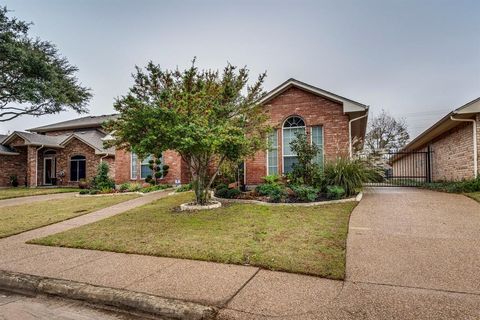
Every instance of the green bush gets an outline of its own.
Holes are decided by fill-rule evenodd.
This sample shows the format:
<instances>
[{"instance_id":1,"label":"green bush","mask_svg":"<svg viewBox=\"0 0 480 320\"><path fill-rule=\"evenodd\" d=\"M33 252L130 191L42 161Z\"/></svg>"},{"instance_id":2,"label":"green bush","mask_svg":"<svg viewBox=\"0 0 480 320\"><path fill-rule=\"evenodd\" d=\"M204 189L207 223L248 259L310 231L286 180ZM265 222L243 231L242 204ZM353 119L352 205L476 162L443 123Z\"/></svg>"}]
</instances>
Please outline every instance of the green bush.
<instances>
[{"instance_id":1,"label":"green bush","mask_svg":"<svg viewBox=\"0 0 480 320\"><path fill-rule=\"evenodd\" d=\"M285 187L283 185L275 183L273 184L269 184L265 183L265 184L258 185L255 190L260 195L269 197L270 201L275 202L280 202L286 195Z\"/></svg>"},{"instance_id":2,"label":"green bush","mask_svg":"<svg viewBox=\"0 0 480 320\"><path fill-rule=\"evenodd\" d=\"M91 191L87 189L83 189L79 191L79 194L84 195L91 193L89 192Z\"/></svg>"},{"instance_id":3,"label":"green bush","mask_svg":"<svg viewBox=\"0 0 480 320\"><path fill-rule=\"evenodd\" d=\"M276 184L280 183L280 176L278 175L272 174L274 175L268 175L262 178L264 179L265 184Z\"/></svg>"},{"instance_id":4,"label":"green bush","mask_svg":"<svg viewBox=\"0 0 480 320\"><path fill-rule=\"evenodd\" d=\"M137 183L129 183L128 185L128 189L126 189L130 192L136 192L141 190L142 188L141 184Z\"/></svg>"},{"instance_id":5,"label":"green bush","mask_svg":"<svg viewBox=\"0 0 480 320\"><path fill-rule=\"evenodd\" d=\"M96 189L90 189L89 192L90 195L95 195L99 193L100 191Z\"/></svg>"},{"instance_id":6,"label":"green bush","mask_svg":"<svg viewBox=\"0 0 480 320\"><path fill-rule=\"evenodd\" d=\"M163 190L171 187L171 185L167 184L162 184L158 185L154 185L143 188L142 187L139 191L143 193L148 193L150 192Z\"/></svg>"},{"instance_id":7,"label":"green bush","mask_svg":"<svg viewBox=\"0 0 480 320\"><path fill-rule=\"evenodd\" d=\"M452 193L463 193L480 192L480 176L476 179L459 181L457 182L450 182L446 181L442 182L426 183L420 185L420 187L432 190L447 192Z\"/></svg>"},{"instance_id":8,"label":"green bush","mask_svg":"<svg viewBox=\"0 0 480 320\"><path fill-rule=\"evenodd\" d=\"M293 191L298 199L305 202L312 202L316 200L320 191L320 189L311 186L301 185L291 185L290 187Z\"/></svg>"},{"instance_id":9,"label":"green bush","mask_svg":"<svg viewBox=\"0 0 480 320\"><path fill-rule=\"evenodd\" d=\"M192 188L192 184L190 183L188 184L186 184L182 185L176 189L176 192L183 192L190 191Z\"/></svg>"},{"instance_id":10,"label":"green bush","mask_svg":"<svg viewBox=\"0 0 480 320\"><path fill-rule=\"evenodd\" d=\"M350 196L356 194L362 187L363 183L370 181L371 176L371 172L364 162L358 159L340 158L332 162L327 163L324 170L325 182L327 186L341 186L345 191L345 195Z\"/></svg>"},{"instance_id":11,"label":"green bush","mask_svg":"<svg viewBox=\"0 0 480 320\"><path fill-rule=\"evenodd\" d=\"M92 180L91 188L94 189L100 190L105 189L114 189L115 187L115 182L110 178L108 174L109 172L109 167L107 163L106 162L102 162L98 165L97 170L97 174Z\"/></svg>"},{"instance_id":12,"label":"green bush","mask_svg":"<svg viewBox=\"0 0 480 320\"><path fill-rule=\"evenodd\" d=\"M119 189L121 192L125 192L128 191L128 190L130 186L130 184L128 183L124 183L120 185Z\"/></svg>"},{"instance_id":13,"label":"green bush","mask_svg":"<svg viewBox=\"0 0 480 320\"><path fill-rule=\"evenodd\" d=\"M221 198L225 198L229 199L236 198L241 192L241 191L235 188L228 188L228 186L227 185L222 183L217 186L215 190L215 196Z\"/></svg>"},{"instance_id":14,"label":"green bush","mask_svg":"<svg viewBox=\"0 0 480 320\"><path fill-rule=\"evenodd\" d=\"M334 185L335 186L328 186L326 187L327 191L327 198L330 199L335 200L340 199L345 195L345 191L343 187Z\"/></svg>"}]
</instances>

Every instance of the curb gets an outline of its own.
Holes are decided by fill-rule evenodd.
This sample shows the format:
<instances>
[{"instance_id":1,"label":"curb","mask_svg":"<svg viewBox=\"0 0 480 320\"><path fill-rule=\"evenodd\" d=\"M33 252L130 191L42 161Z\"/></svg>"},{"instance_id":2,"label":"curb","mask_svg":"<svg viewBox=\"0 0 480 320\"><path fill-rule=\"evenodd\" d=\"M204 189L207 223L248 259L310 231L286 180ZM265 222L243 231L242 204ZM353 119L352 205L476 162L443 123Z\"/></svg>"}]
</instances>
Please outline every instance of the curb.
<instances>
[{"instance_id":1,"label":"curb","mask_svg":"<svg viewBox=\"0 0 480 320\"><path fill-rule=\"evenodd\" d=\"M138 312L163 317L169 319L202 320L214 319L217 313L217 309L212 307L206 306L200 304L173 299L163 298L158 296L120 289L97 286L79 282L63 280L0 270L0 288L5 290L29 295L42 294L57 296L68 299L79 300L101 306L114 307L129 312Z\"/></svg>"}]
</instances>

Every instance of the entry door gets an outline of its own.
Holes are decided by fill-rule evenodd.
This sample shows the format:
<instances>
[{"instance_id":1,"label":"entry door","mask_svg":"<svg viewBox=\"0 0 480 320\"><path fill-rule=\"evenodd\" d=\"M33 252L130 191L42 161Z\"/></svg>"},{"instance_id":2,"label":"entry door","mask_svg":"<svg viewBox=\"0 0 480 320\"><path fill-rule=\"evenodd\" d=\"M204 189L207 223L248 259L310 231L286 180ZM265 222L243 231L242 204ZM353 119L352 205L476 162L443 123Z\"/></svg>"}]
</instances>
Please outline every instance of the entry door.
<instances>
[{"instance_id":1,"label":"entry door","mask_svg":"<svg viewBox=\"0 0 480 320\"><path fill-rule=\"evenodd\" d=\"M53 180L55 177L55 160L52 158L44 158L44 184L47 185L52 185L53 181Z\"/></svg>"}]
</instances>

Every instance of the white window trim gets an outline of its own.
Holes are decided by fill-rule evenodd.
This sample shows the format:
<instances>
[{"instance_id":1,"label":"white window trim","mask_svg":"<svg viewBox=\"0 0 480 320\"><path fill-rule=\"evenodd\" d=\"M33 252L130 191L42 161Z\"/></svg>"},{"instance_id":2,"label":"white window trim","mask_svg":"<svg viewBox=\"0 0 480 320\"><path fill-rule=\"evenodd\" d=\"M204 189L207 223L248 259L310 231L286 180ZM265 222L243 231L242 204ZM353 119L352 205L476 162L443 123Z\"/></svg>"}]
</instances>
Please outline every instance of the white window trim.
<instances>
[{"instance_id":1,"label":"white window trim","mask_svg":"<svg viewBox=\"0 0 480 320\"><path fill-rule=\"evenodd\" d=\"M130 161L130 179L133 180L137 180L138 178L138 173L137 175L138 167L138 156L133 152L131 152ZM134 173L132 169L133 167L133 159L134 153L137 158L137 162L135 164L135 177L133 176L133 172Z\"/></svg>"},{"instance_id":2,"label":"white window trim","mask_svg":"<svg viewBox=\"0 0 480 320\"><path fill-rule=\"evenodd\" d=\"M277 171L276 175L280 175L279 171L278 160L278 151L280 150L279 145L278 132L279 130L275 128L274 130L276 134L277 138L277 161L276 168L277 166ZM269 175L270 175L269 168L269 149L267 149L266 156L266 174ZM267 143L269 142L268 139L268 135L267 138Z\"/></svg>"},{"instance_id":3,"label":"white window trim","mask_svg":"<svg viewBox=\"0 0 480 320\"><path fill-rule=\"evenodd\" d=\"M282 122L281 131L281 142L282 140L281 156L282 166L281 171L279 175L284 175L285 173L284 156L285 158L284 151L284 127L285 123L289 118L294 117L298 117L302 119L305 125L306 126L294 127L288 127L288 129L291 129L304 128L305 132L306 135L307 133L307 129L308 127L306 123L304 118L298 115L291 115L287 117L286 117L284 121ZM296 156L294 155L287 155L287 157Z\"/></svg>"}]
</instances>

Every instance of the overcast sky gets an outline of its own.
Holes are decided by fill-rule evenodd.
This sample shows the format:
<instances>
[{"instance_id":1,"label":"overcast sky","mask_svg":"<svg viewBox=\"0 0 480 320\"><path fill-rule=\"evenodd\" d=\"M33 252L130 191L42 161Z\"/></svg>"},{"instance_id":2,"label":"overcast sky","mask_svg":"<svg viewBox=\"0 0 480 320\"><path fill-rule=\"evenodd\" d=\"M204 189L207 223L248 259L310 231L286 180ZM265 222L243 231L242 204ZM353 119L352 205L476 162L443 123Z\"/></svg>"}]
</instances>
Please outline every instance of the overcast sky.
<instances>
[{"instance_id":1,"label":"overcast sky","mask_svg":"<svg viewBox=\"0 0 480 320\"><path fill-rule=\"evenodd\" d=\"M94 96L89 105L91 114L96 115L112 113L113 98L126 93L131 83L131 74L135 65L144 66L150 59L165 68L186 67L195 55L200 68L222 68L227 62L250 67L252 79L265 69L268 74L264 89L269 90L291 77L371 106L371 111L375 113L384 108L394 115L406 119L413 137L449 111L480 96L480 1L385 1L259 1L126 1L88 0L76 1L54 0L3 0L13 16L34 23L30 34L55 43L63 55L79 68L78 79L92 89ZM62 114L39 117L23 117L0 125L0 133L24 129L78 117L75 113L67 112Z\"/></svg>"}]
</instances>

